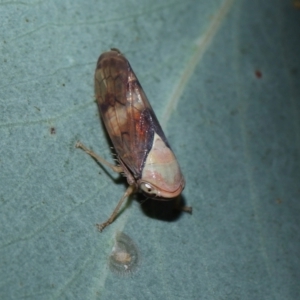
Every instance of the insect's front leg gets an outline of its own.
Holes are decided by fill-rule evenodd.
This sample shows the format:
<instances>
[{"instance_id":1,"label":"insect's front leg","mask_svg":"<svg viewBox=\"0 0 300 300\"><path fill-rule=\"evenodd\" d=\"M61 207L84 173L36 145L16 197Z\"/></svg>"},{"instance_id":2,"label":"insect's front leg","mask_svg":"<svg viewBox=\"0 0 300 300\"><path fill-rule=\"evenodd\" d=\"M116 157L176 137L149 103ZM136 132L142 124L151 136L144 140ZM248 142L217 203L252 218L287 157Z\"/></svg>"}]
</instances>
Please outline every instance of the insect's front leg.
<instances>
[{"instance_id":1,"label":"insect's front leg","mask_svg":"<svg viewBox=\"0 0 300 300\"><path fill-rule=\"evenodd\" d=\"M192 214L192 207L190 206L182 206L181 197L182 196L178 196L175 200L175 208L177 211L181 211L186 212Z\"/></svg>"},{"instance_id":2,"label":"insect's front leg","mask_svg":"<svg viewBox=\"0 0 300 300\"><path fill-rule=\"evenodd\" d=\"M75 146L77 148L79 148L83 150L93 158L100 163L111 168L114 172L121 173L123 172L123 168L121 166L117 166L110 163L103 158L99 156L80 142L78 141Z\"/></svg>"},{"instance_id":3,"label":"insect's front leg","mask_svg":"<svg viewBox=\"0 0 300 300\"><path fill-rule=\"evenodd\" d=\"M117 216L120 209L125 199L126 199L132 194L136 192L136 185L130 185L127 189L115 208L108 220L100 224L96 224L97 227L100 232L106 227L114 221Z\"/></svg>"},{"instance_id":4,"label":"insect's front leg","mask_svg":"<svg viewBox=\"0 0 300 300\"><path fill-rule=\"evenodd\" d=\"M127 199L131 194L135 193L137 188L135 183L133 179L129 180L128 181L130 185L127 189L115 208L110 217L104 222L100 224L96 224L97 227L99 231L101 231L115 220L122 205L125 199ZM114 171L118 173L122 173L123 172L128 173L129 177L129 178L133 177L127 172L127 167L121 165L119 166L114 165L108 162L103 158L99 156L80 142L77 142L75 146L77 148L79 148L83 150L93 158L100 163L109 167Z\"/></svg>"}]
</instances>

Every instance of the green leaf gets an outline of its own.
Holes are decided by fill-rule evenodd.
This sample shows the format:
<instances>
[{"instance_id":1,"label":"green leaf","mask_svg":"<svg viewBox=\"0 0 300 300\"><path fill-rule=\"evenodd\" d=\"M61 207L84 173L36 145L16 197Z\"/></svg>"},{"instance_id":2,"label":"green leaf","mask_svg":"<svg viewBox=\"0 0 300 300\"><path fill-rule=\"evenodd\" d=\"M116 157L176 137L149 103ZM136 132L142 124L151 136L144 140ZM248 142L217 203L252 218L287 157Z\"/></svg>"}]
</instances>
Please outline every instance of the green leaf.
<instances>
[{"instance_id":1,"label":"green leaf","mask_svg":"<svg viewBox=\"0 0 300 300\"><path fill-rule=\"evenodd\" d=\"M0 299L295 299L299 298L300 260L299 216L300 208L300 86L299 71L300 65L299 12L296 1L236 1L232 0L196 1L82 1L9 1L0 3L1 33L0 134L1 138L0 173ZM93 93L93 75L98 55L112 47L117 47L126 55L145 90L176 154L186 179L183 197L186 204L193 206L193 215L183 214L171 219L161 216L167 209L165 203L152 204L149 199L141 205L131 200L115 222L99 234L94 225L107 219L125 190L127 183L109 170L98 166L89 156L74 147L77 139L112 162L110 145L98 115ZM116 235L120 231L125 232L138 248L141 260L135 272L127 276L119 276L109 270L108 263ZM157 218L146 208L155 210Z\"/></svg>"}]
</instances>

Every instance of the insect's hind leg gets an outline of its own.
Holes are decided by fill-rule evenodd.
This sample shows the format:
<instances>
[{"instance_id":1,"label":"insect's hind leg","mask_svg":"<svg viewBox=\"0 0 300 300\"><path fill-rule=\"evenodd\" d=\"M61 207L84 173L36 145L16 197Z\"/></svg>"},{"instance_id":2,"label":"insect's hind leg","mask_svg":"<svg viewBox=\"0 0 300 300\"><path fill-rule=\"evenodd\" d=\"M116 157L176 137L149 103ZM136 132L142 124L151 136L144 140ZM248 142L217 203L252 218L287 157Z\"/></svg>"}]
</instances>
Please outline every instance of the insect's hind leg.
<instances>
[{"instance_id":1,"label":"insect's hind leg","mask_svg":"<svg viewBox=\"0 0 300 300\"><path fill-rule=\"evenodd\" d=\"M88 154L97 161L102 164L111 168L114 172L121 173L123 172L123 168L121 166L117 166L110 163L103 158L99 156L80 142L78 141L75 146L77 148L79 148L86 152Z\"/></svg>"},{"instance_id":2,"label":"insect's hind leg","mask_svg":"<svg viewBox=\"0 0 300 300\"><path fill-rule=\"evenodd\" d=\"M130 185L127 189L115 208L108 220L100 224L96 224L97 227L100 232L106 227L112 223L115 219L125 199L126 199L137 190L135 185Z\"/></svg>"}]
</instances>

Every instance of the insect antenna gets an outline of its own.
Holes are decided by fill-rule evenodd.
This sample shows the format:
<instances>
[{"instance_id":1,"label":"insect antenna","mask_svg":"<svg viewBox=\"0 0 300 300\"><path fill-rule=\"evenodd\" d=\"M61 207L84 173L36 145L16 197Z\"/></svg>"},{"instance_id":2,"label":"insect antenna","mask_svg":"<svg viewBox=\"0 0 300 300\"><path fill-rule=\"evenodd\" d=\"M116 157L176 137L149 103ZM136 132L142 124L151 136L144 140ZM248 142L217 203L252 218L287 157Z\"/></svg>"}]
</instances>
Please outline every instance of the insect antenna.
<instances>
[{"instance_id":1,"label":"insect antenna","mask_svg":"<svg viewBox=\"0 0 300 300\"><path fill-rule=\"evenodd\" d=\"M147 197L144 199L139 201L142 206L144 203L146 203L147 200L151 198Z\"/></svg>"}]
</instances>

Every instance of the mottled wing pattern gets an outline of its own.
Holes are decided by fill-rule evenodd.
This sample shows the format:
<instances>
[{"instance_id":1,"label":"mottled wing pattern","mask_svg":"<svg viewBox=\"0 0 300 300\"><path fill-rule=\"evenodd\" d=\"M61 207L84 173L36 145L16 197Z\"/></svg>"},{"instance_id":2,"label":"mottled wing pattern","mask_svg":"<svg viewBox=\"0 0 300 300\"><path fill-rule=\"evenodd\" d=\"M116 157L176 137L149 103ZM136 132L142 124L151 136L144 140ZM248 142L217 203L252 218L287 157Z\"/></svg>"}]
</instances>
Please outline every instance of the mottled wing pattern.
<instances>
[{"instance_id":1,"label":"mottled wing pattern","mask_svg":"<svg viewBox=\"0 0 300 300\"><path fill-rule=\"evenodd\" d=\"M118 50L113 49L104 53L99 57L95 74L95 93L99 110L111 140L119 157L136 179L140 178L144 162L148 152L151 148L155 129L161 130L156 118L150 105L128 61Z\"/></svg>"}]
</instances>

